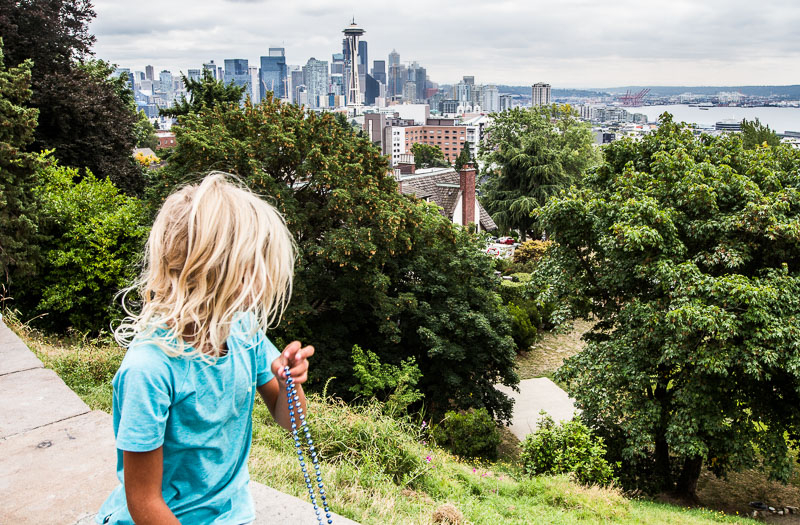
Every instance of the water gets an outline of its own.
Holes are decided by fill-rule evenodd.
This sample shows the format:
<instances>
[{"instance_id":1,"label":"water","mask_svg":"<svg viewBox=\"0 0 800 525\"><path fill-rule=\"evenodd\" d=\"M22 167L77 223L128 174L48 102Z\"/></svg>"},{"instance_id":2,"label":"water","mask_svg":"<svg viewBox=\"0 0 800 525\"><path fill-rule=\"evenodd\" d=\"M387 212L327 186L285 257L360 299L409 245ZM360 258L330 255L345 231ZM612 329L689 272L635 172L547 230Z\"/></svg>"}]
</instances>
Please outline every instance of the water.
<instances>
[{"instance_id":1,"label":"water","mask_svg":"<svg viewBox=\"0 0 800 525\"><path fill-rule=\"evenodd\" d=\"M691 107L687 105L656 105L631 108L626 108L629 112L646 114L649 121L654 122L662 113L667 112L671 113L675 121L680 121L713 127L716 122L726 119L733 119L739 121L743 119L753 120L757 117L762 124L768 125L774 132L781 133L788 131L800 131L800 108L764 107L711 107L706 110L702 110L697 107Z\"/></svg>"}]
</instances>

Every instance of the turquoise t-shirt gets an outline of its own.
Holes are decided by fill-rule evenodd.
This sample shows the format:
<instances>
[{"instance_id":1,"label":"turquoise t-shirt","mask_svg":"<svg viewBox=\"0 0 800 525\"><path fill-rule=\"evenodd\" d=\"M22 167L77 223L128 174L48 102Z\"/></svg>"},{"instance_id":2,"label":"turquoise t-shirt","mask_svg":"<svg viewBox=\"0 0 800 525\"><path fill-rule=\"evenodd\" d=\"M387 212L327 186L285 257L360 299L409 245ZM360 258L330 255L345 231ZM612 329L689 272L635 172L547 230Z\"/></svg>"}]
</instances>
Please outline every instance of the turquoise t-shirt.
<instances>
[{"instance_id":1,"label":"turquoise t-shirt","mask_svg":"<svg viewBox=\"0 0 800 525\"><path fill-rule=\"evenodd\" d=\"M232 324L227 343L228 353L211 365L201 360L169 357L151 340L135 338L113 380L113 422L117 451L117 476L121 483L106 500L95 519L98 524L133 524L126 502L123 468L123 451L144 452L154 450L163 445L163 462L162 493L165 502L182 523L201 524L241 524L255 520L254 506L249 489L249 475L247 464L252 439L252 414L256 388L272 380L271 364L280 353L264 334L252 328L252 317L241 315ZM155 335L165 336L163 330Z\"/></svg>"}]
</instances>

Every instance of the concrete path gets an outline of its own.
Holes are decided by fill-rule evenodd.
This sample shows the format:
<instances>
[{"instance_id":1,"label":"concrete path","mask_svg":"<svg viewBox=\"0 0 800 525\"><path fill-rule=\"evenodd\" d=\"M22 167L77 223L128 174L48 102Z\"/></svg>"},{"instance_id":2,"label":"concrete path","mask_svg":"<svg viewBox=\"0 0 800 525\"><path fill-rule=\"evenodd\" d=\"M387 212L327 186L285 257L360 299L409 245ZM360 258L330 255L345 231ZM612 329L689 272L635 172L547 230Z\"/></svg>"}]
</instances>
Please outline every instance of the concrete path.
<instances>
[{"instance_id":1,"label":"concrete path","mask_svg":"<svg viewBox=\"0 0 800 525\"><path fill-rule=\"evenodd\" d=\"M116 458L111 415L100 411L93 411L52 371L44 368L42 364L15 334L0 319L0 525L48 524L59 525L91 525L96 512L109 493L118 483L116 476ZM318 523L310 503L252 481L251 488L257 511L256 524L279 523L308 524ZM336 515L333 523L345 525L359 525L352 521Z\"/></svg>"},{"instance_id":2,"label":"concrete path","mask_svg":"<svg viewBox=\"0 0 800 525\"><path fill-rule=\"evenodd\" d=\"M515 400L513 412L512 423L509 429L518 439L523 440L530 433L534 432L539 419L541 410L545 410L556 422L570 420L577 412L572 400L564 391L548 378L535 378L521 381L519 385L520 393L514 392L510 388L500 385L496 386L497 389L508 395Z\"/></svg>"}]
</instances>

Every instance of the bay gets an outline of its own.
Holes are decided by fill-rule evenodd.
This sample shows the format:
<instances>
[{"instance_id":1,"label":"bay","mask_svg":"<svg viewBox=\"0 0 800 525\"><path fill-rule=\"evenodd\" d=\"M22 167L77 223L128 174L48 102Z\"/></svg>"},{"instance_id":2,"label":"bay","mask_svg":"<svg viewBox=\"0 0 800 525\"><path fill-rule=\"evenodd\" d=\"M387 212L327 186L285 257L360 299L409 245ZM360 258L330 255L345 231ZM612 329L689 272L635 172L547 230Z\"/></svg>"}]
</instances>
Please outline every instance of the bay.
<instances>
[{"instance_id":1,"label":"bay","mask_svg":"<svg viewBox=\"0 0 800 525\"><path fill-rule=\"evenodd\" d=\"M727 119L733 119L739 121L743 119L753 120L757 117L762 124L768 125L771 129L779 133L784 133L788 131L795 131L800 132L800 108L786 107L711 107L706 110L702 110L697 107L691 107L687 105L680 104L676 105L658 105L626 108L629 112L646 114L649 122L655 122L662 113L668 112L673 115L674 120L697 124L703 126L709 126L713 127L716 122Z\"/></svg>"}]
</instances>

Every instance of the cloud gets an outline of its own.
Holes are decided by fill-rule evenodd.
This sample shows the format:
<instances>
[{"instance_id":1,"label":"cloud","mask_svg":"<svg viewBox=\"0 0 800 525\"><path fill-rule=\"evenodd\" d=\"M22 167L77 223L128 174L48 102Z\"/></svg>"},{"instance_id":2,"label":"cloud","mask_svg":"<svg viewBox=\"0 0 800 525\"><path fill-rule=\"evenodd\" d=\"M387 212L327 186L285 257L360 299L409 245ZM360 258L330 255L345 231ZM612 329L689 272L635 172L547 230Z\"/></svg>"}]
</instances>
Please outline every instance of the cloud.
<instances>
[{"instance_id":1,"label":"cloud","mask_svg":"<svg viewBox=\"0 0 800 525\"><path fill-rule=\"evenodd\" d=\"M97 35L96 53L99 57L140 70L147 62L166 69L185 70L213 57L219 64L226 58L243 57L255 64L269 47L285 46L288 63L303 64L312 56L329 61L332 53L341 52L342 30L353 16L366 31L370 60L384 59L393 48L400 53L402 62L419 61L434 81L452 83L465 74L475 74L478 82L526 84L545 79L556 85L567 83L596 86L642 83L685 84L705 78L704 83L775 83L796 82L800 57L796 28L800 26L800 1L770 0L759 3L741 0L651 0L647 2L628 0L602 3L586 0L562 0L557 5L539 0L497 1L461 0L457 3L434 0L408 0L396 5L345 0L333 4L328 0L307 0L301 3L277 2L266 0L229 0L205 3L201 10L188 0L174 0L166 4L155 0L97 0L95 7L97 18L90 29Z\"/></svg>"}]
</instances>

